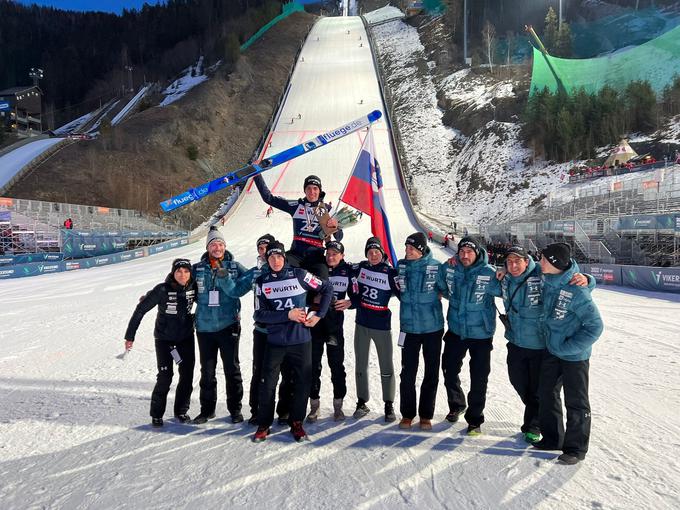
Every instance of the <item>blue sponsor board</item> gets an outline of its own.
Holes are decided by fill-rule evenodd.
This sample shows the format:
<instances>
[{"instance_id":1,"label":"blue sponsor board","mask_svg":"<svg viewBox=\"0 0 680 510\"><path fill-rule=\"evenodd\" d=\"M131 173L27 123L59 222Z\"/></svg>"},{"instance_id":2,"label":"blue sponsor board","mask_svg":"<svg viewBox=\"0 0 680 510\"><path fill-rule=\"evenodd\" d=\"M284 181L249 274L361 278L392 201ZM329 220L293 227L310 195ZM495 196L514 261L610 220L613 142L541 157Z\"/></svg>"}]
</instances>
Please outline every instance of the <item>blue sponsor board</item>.
<instances>
[{"instance_id":1,"label":"blue sponsor board","mask_svg":"<svg viewBox=\"0 0 680 510\"><path fill-rule=\"evenodd\" d=\"M0 268L0 279L15 278L60 272L64 271L64 261L58 261L56 262L37 262Z\"/></svg>"},{"instance_id":2,"label":"blue sponsor board","mask_svg":"<svg viewBox=\"0 0 680 510\"><path fill-rule=\"evenodd\" d=\"M617 230L678 230L680 215L676 214L660 214L658 215L645 215L625 216L619 217L613 228Z\"/></svg>"},{"instance_id":3,"label":"blue sponsor board","mask_svg":"<svg viewBox=\"0 0 680 510\"><path fill-rule=\"evenodd\" d=\"M623 285L640 289L652 291L665 292L680 293L680 268L667 268L640 266L622 266L622 275Z\"/></svg>"},{"instance_id":4,"label":"blue sponsor board","mask_svg":"<svg viewBox=\"0 0 680 510\"><path fill-rule=\"evenodd\" d=\"M25 264L37 262L56 262L64 259L64 254L60 252L52 252L48 253L36 253L4 256L0 257L0 265L17 264Z\"/></svg>"},{"instance_id":5,"label":"blue sponsor board","mask_svg":"<svg viewBox=\"0 0 680 510\"><path fill-rule=\"evenodd\" d=\"M601 285L616 285L620 286L623 285L622 272L622 266L611 264L598 264L579 264L579 267L583 273L593 276L597 283Z\"/></svg>"}]
</instances>

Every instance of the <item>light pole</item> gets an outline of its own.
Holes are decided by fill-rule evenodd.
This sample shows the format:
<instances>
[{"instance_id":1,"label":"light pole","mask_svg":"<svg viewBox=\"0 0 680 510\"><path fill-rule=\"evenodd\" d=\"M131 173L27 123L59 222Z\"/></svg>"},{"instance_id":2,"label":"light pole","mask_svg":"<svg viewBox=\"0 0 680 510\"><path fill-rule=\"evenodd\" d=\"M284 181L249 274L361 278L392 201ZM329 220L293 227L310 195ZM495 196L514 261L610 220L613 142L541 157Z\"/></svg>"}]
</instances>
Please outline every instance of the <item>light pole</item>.
<instances>
[{"instance_id":1,"label":"light pole","mask_svg":"<svg viewBox=\"0 0 680 510\"><path fill-rule=\"evenodd\" d=\"M34 86L38 86L39 80L43 78L43 70L38 68L31 68L29 74L29 78L30 76L33 80L33 84Z\"/></svg>"},{"instance_id":2,"label":"light pole","mask_svg":"<svg viewBox=\"0 0 680 510\"><path fill-rule=\"evenodd\" d=\"M467 50L468 52L467 43L467 29L468 31L467 22L467 0L464 0L463 14L464 28L464 42L463 40L464 47L464 62L467 66Z\"/></svg>"}]
</instances>

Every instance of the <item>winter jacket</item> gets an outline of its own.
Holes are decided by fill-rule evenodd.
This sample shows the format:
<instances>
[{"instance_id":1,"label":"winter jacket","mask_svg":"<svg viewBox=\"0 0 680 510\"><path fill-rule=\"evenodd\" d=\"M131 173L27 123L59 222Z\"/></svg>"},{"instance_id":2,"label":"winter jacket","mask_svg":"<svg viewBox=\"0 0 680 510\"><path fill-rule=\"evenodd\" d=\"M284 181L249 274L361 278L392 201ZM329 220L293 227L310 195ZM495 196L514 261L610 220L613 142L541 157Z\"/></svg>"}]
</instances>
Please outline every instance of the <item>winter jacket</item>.
<instances>
[{"instance_id":1,"label":"winter jacket","mask_svg":"<svg viewBox=\"0 0 680 510\"><path fill-rule=\"evenodd\" d=\"M400 299L400 328L403 333L421 334L435 332L444 329L444 319L440 297L440 294L447 294L447 289L445 279L441 277L439 271L440 263L432 257L431 249L427 248L425 254L417 260L398 260L398 282L401 294Z\"/></svg>"},{"instance_id":2,"label":"winter jacket","mask_svg":"<svg viewBox=\"0 0 680 510\"><path fill-rule=\"evenodd\" d=\"M322 227L313 211L322 201L307 202L305 198L290 201L278 196L273 196L261 175L257 175L254 179L257 188L264 202L291 215L293 220L293 242L290 250L297 255L304 257L316 252L323 255L324 248ZM335 239L341 240L343 236L342 230L338 230L334 235ZM329 211L329 204L324 204Z\"/></svg>"},{"instance_id":3,"label":"winter jacket","mask_svg":"<svg viewBox=\"0 0 680 510\"><path fill-rule=\"evenodd\" d=\"M465 268L459 260L455 266L450 266L447 261L440 266L440 277L444 278L448 289L447 294L449 305L447 313L447 321L449 330L463 339L487 339L493 337L496 326L494 296L501 296L500 282L496 278L496 271L494 267L488 264L488 256L485 248L480 248L480 255L472 266Z\"/></svg>"},{"instance_id":4,"label":"winter jacket","mask_svg":"<svg viewBox=\"0 0 680 510\"><path fill-rule=\"evenodd\" d=\"M592 345L599 337L603 330L603 323L597 307L592 300L591 293L595 285L592 278L588 287L581 287L569 285L569 281L579 269L573 258L571 267L563 273L558 275L544 274L543 301L544 332L548 351L555 356L566 361L580 361L589 359L592 351Z\"/></svg>"},{"instance_id":5,"label":"winter jacket","mask_svg":"<svg viewBox=\"0 0 680 510\"><path fill-rule=\"evenodd\" d=\"M332 299L333 293L331 285L328 281L324 281L303 269L290 267L286 264L281 271L264 273L257 277L255 291L257 299L254 317L257 322L265 324L267 331L267 342L276 345L294 345L308 342L312 339L309 328L298 322L291 321L288 316L289 311L295 308L305 308L307 292L319 292L322 297L319 310L317 314L321 319L326 315Z\"/></svg>"},{"instance_id":6,"label":"winter jacket","mask_svg":"<svg viewBox=\"0 0 680 510\"><path fill-rule=\"evenodd\" d=\"M545 340L542 330L543 298L542 294L543 282L540 266L531 259L529 259L527 268L524 273L516 277L508 273L501 282L502 294L505 310L510 322L510 329L505 331L505 338L519 347L538 350L545 349Z\"/></svg>"},{"instance_id":7,"label":"winter jacket","mask_svg":"<svg viewBox=\"0 0 680 510\"><path fill-rule=\"evenodd\" d=\"M353 267L353 276L356 280L356 286L353 285L350 297L357 310L356 317L356 323L368 328L380 330L391 330L391 312L388 306L389 301L393 294L399 297L399 289L396 281L398 274L397 270L384 261L374 266L365 260Z\"/></svg>"},{"instance_id":8,"label":"winter jacket","mask_svg":"<svg viewBox=\"0 0 680 510\"><path fill-rule=\"evenodd\" d=\"M193 339L194 325L194 317L190 312L196 296L195 282L191 279L186 286L180 286L175 280L172 274L169 274L163 283L156 286L143 297L136 307L128 325L124 339L134 341L137 330L144 315L157 305L158 309L154 330L154 338L158 340L175 343L188 339Z\"/></svg>"},{"instance_id":9,"label":"winter jacket","mask_svg":"<svg viewBox=\"0 0 680 510\"><path fill-rule=\"evenodd\" d=\"M234 260L230 252L226 251L219 267L212 268L207 251L201 258L201 261L193 265L192 274L196 281L197 291L196 330L200 332L217 332L239 321L241 305L239 298L251 290L255 268L247 270L239 263ZM216 290L219 294L219 306L209 306L209 298L211 290Z\"/></svg>"}]
</instances>

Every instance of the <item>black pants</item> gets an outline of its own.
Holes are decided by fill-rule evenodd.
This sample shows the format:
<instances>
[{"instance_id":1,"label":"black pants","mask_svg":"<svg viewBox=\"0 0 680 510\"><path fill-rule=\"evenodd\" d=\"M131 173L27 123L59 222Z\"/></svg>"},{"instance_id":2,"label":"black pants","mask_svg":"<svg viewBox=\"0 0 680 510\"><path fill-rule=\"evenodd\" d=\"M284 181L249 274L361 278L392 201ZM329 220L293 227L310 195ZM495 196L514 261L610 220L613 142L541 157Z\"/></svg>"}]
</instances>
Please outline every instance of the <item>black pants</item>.
<instances>
[{"instance_id":1,"label":"black pants","mask_svg":"<svg viewBox=\"0 0 680 510\"><path fill-rule=\"evenodd\" d=\"M589 360L579 361L564 361L546 351L542 361L539 386L540 420L540 428L545 444L583 459L588 451L591 423L591 413L588 395L589 371ZM566 433L563 421L562 403L560 397L560 391L563 387L566 412Z\"/></svg>"},{"instance_id":2,"label":"black pants","mask_svg":"<svg viewBox=\"0 0 680 510\"><path fill-rule=\"evenodd\" d=\"M262 383L260 387L258 414L258 427L268 427L272 424L274 415L274 396L282 364L287 363L292 375L293 389L293 397L289 420L291 422L304 420L309 392L311 366L311 342L286 346L274 345L268 342L265 348L262 372Z\"/></svg>"},{"instance_id":3,"label":"black pants","mask_svg":"<svg viewBox=\"0 0 680 510\"><path fill-rule=\"evenodd\" d=\"M342 320L339 324L331 323L325 317L311 330L312 338L312 361L310 399L320 399L322 360L325 345L327 349L327 361L331 374L334 399L340 399L345 397L347 392L346 381L346 373L344 365L344 337Z\"/></svg>"},{"instance_id":4,"label":"black pants","mask_svg":"<svg viewBox=\"0 0 680 510\"><path fill-rule=\"evenodd\" d=\"M178 366L179 379L176 390L174 405L174 415L181 415L186 414L190 407L190 401L193 388L192 385L195 361L195 347L193 335L182 342L173 344L159 339L155 339L155 348L158 373L156 379L156 384L152 392L150 408L150 416L154 418L162 418L166 410L167 398L173 376L173 359L170 353L175 347L182 361Z\"/></svg>"},{"instance_id":5,"label":"black pants","mask_svg":"<svg viewBox=\"0 0 680 510\"><path fill-rule=\"evenodd\" d=\"M466 406L466 399L462 390L459 376L466 353L470 351L470 360L469 364L471 381L470 390L467 396L467 410L465 414L465 419L469 425L481 425L484 421L483 411L485 406L488 378L490 371L490 356L493 348L492 339L462 339L448 330L444 337L444 350L442 360L442 366L449 407L451 411L463 410Z\"/></svg>"},{"instance_id":6,"label":"black pants","mask_svg":"<svg viewBox=\"0 0 680 510\"><path fill-rule=\"evenodd\" d=\"M214 332L197 332L201 366L200 393L201 414L214 414L217 401L217 385L216 372L218 351L222 360L226 381L227 409L231 415L240 415L243 389L239 358L239 344L241 328L239 323L235 323L220 331Z\"/></svg>"},{"instance_id":7,"label":"black pants","mask_svg":"<svg viewBox=\"0 0 680 510\"><path fill-rule=\"evenodd\" d=\"M259 404L259 394L262 381L262 370L264 359L264 354L267 341L267 334L256 329L253 332L253 367L250 385L249 403L252 415L257 416ZM277 414L281 417L286 417L289 413L293 391L290 371L286 363L283 363L281 369L281 381L279 385L279 398L277 406Z\"/></svg>"},{"instance_id":8,"label":"black pants","mask_svg":"<svg viewBox=\"0 0 680 510\"><path fill-rule=\"evenodd\" d=\"M529 432L537 434L540 432L539 415L539 381L542 358L546 350L527 349L508 342L507 362L509 379L525 406L523 424L520 430L525 433Z\"/></svg>"},{"instance_id":9,"label":"black pants","mask_svg":"<svg viewBox=\"0 0 680 510\"><path fill-rule=\"evenodd\" d=\"M400 412L404 418L413 419L416 415L416 391L415 386L421 347L422 345L424 364L424 375L420 390L420 400L418 406L418 414L421 419L432 419L434 415L437 389L439 381L439 372L443 330L422 334L406 334L402 351L400 382Z\"/></svg>"},{"instance_id":10,"label":"black pants","mask_svg":"<svg viewBox=\"0 0 680 510\"><path fill-rule=\"evenodd\" d=\"M305 269L323 280L327 280L329 276L329 270L325 260L324 251L321 249L312 251L303 256L289 250L286 254L288 262L291 267L296 267Z\"/></svg>"}]
</instances>

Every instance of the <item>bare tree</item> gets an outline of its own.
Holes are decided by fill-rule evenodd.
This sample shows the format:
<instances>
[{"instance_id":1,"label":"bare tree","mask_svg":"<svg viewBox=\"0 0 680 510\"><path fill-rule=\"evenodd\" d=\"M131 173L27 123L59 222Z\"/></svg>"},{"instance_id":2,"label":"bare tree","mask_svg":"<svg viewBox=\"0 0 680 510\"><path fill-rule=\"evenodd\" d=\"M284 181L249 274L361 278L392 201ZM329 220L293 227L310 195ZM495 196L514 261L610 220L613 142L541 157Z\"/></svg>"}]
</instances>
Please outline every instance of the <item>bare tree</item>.
<instances>
[{"instance_id":1,"label":"bare tree","mask_svg":"<svg viewBox=\"0 0 680 510\"><path fill-rule=\"evenodd\" d=\"M487 56L487 59L491 73L493 73L493 55L496 44L496 31L494 25L487 20L484 25L482 32L482 36Z\"/></svg>"}]
</instances>

